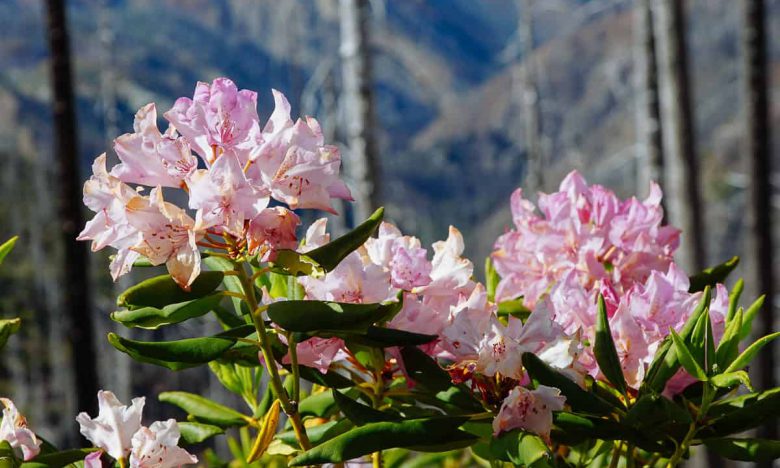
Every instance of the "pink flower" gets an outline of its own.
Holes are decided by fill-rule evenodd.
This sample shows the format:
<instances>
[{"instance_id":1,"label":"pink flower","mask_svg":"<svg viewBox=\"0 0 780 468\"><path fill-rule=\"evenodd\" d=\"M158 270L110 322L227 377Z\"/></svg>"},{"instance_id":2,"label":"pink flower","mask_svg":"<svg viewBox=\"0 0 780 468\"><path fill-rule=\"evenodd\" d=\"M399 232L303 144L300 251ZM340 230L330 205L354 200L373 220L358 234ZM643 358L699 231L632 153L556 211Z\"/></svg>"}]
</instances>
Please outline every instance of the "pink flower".
<instances>
[{"instance_id":1,"label":"pink flower","mask_svg":"<svg viewBox=\"0 0 780 468\"><path fill-rule=\"evenodd\" d=\"M473 263L462 256L464 249L463 237L457 229L450 226L447 240L437 242L433 244L434 255L431 264L430 281L427 285L415 288L413 292L420 294L439 296L452 296L461 293L469 294L475 285L471 278L473 271Z\"/></svg>"},{"instance_id":2,"label":"pink flower","mask_svg":"<svg viewBox=\"0 0 780 468\"><path fill-rule=\"evenodd\" d=\"M256 108L257 93L247 90L239 91L233 81L226 78L217 78L210 84L198 82L192 99L184 97L178 99L171 110L164 115L190 143L197 153L211 165L221 154L231 152L246 153L253 142L249 140L252 133L257 133L259 126ZM240 158L245 161L246 157Z\"/></svg>"},{"instance_id":3,"label":"pink flower","mask_svg":"<svg viewBox=\"0 0 780 468\"><path fill-rule=\"evenodd\" d=\"M430 276L432 269L432 265L427 259L427 250L421 247L420 241L415 237L402 235L398 228L384 221L380 226L377 238L371 238L366 241L365 248L368 256L372 262L390 271L392 284L395 288L410 291L414 288L427 285L431 280Z\"/></svg>"},{"instance_id":4,"label":"pink flower","mask_svg":"<svg viewBox=\"0 0 780 468\"><path fill-rule=\"evenodd\" d=\"M565 397L561 396L560 391L556 388L540 385L533 391L519 386L512 389L502 404L499 413L493 421L493 431L496 436L503 432L518 428L537 434L549 443L552 424L552 411L562 411L565 403Z\"/></svg>"},{"instance_id":5,"label":"pink flower","mask_svg":"<svg viewBox=\"0 0 780 468\"><path fill-rule=\"evenodd\" d=\"M204 234L195 231L195 222L180 208L163 200L162 191L159 187L152 190L149 197L136 196L127 203L126 212L128 223L140 233L141 241L132 247L132 250L148 258L153 265L165 264L171 276L183 289L188 290L190 285L200 273L200 254L196 243Z\"/></svg>"},{"instance_id":6,"label":"pink flower","mask_svg":"<svg viewBox=\"0 0 780 468\"><path fill-rule=\"evenodd\" d=\"M396 291L391 287L389 274L380 267L372 263L358 251L351 253L334 269L321 278L307 277L302 277L298 280L304 288L308 299L353 303L378 303L395 300Z\"/></svg>"},{"instance_id":7,"label":"pink flower","mask_svg":"<svg viewBox=\"0 0 780 468\"><path fill-rule=\"evenodd\" d=\"M130 458L130 466L134 468L172 468L184 465L198 463L198 458L177 446L180 436L178 424L173 418L166 421L156 421L149 427L141 427L132 437L132 450Z\"/></svg>"},{"instance_id":8,"label":"pink flower","mask_svg":"<svg viewBox=\"0 0 780 468\"><path fill-rule=\"evenodd\" d=\"M234 154L227 153L217 158L209 170L200 170L193 174L190 184L190 192L189 207L198 210L196 217L198 228L203 229L217 226L229 233L239 237L243 234L245 221L254 217L268 205L269 198L250 185L237 158Z\"/></svg>"},{"instance_id":9,"label":"pink flower","mask_svg":"<svg viewBox=\"0 0 780 468\"><path fill-rule=\"evenodd\" d=\"M303 244L299 250L304 253L313 250L330 242L330 235L327 231L327 218L320 218L310 225L305 234Z\"/></svg>"},{"instance_id":10,"label":"pink flower","mask_svg":"<svg viewBox=\"0 0 780 468\"><path fill-rule=\"evenodd\" d=\"M42 442L36 436L34 432L28 429L26 419L20 414L12 401L6 398L0 398L0 402L3 406L2 416L2 423L0 423L0 439L9 443L12 448L21 450L24 461L30 460L39 454Z\"/></svg>"},{"instance_id":11,"label":"pink flower","mask_svg":"<svg viewBox=\"0 0 780 468\"><path fill-rule=\"evenodd\" d=\"M302 365L315 368L324 374L327 372L332 362L343 360L348 357L347 353L344 351L345 345L342 339L336 338L323 338L313 337L301 343L298 343L296 347L298 363ZM283 363L290 364L291 362L289 354L283 358Z\"/></svg>"},{"instance_id":12,"label":"pink flower","mask_svg":"<svg viewBox=\"0 0 780 468\"><path fill-rule=\"evenodd\" d=\"M85 457L84 462L84 468L102 468L103 465L101 459L103 452L102 450L98 450L90 453Z\"/></svg>"},{"instance_id":13,"label":"pink flower","mask_svg":"<svg viewBox=\"0 0 780 468\"><path fill-rule=\"evenodd\" d=\"M487 301L487 294L483 285L477 284L469 296L462 298L451 310L448 321L441 333L441 341L440 345L443 349L451 354L456 362L475 361L479 359L484 340L495 320L495 305Z\"/></svg>"},{"instance_id":14,"label":"pink flower","mask_svg":"<svg viewBox=\"0 0 780 468\"><path fill-rule=\"evenodd\" d=\"M294 213L282 207L274 207L263 210L251 220L247 233L249 254L258 255L261 262L273 261L276 256L276 251L280 249L296 249L298 242L295 234L296 228L300 223L300 218Z\"/></svg>"},{"instance_id":15,"label":"pink flower","mask_svg":"<svg viewBox=\"0 0 780 468\"><path fill-rule=\"evenodd\" d=\"M153 103L145 106L138 111L135 117L134 126L135 133L122 135L115 140L114 148L122 163L112 169L111 174L124 182L140 184L151 186L181 187L197 167L197 159L192 155L189 144L182 138L178 137L172 128L164 135L158 130L156 109Z\"/></svg>"},{"instance_id":16,"label":"pink flower","mask_svg":"<svg viewBox=\"0 0 780 468\"><path fill-rule=\"evenodd\" d=\"M116 460L122 459L129 455L133 445L132 440L133 436L141 427L142 412L145 402L145 398L134 398L129 408L121 403L111 391L98 391L99 415L94 419L82 411L76 419L80 426L80 432L97 447L101 448Z\"/></svg>"}]
</instances>

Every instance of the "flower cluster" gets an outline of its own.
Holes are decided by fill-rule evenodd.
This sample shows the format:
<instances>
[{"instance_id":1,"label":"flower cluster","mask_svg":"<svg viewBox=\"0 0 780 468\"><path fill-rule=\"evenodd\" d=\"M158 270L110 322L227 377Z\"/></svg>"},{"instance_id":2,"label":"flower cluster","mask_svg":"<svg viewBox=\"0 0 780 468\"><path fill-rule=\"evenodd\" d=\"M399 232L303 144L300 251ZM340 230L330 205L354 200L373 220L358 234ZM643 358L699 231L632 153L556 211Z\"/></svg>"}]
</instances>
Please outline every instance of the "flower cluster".
<instances>
[{"instance_id":1,"label":"flower cluster","mask_svg":"<svg viewBox=\"0 0 780 468\"><path fill-rule=\"evenodd\" d=\"M256 109L257 93L239 89L227 78L218 78L210 84L198 82L193 98L180 98L164 116L171 124L163 134L158 128L155 104L144 105L135 116L134 133L122 135L115 140L114 149L121 162L108 171L105 153L93 163L93 176L84 185L84 203L96 214L79 235L79 240L92 240L93 251L109 246L118 250L111 264L111 272L114 279L128 272L139 257L144 256L154 265L165 264L174 280L186 290L200 272L199 246L247 248L264 261L273 259L276 249L296 247L295 229L300 222L293 210L306 208L333 211L331 200L335 198L351 200L350 191L339 178L340 156L337 148L325 145L319 124L312 118L291 120L289 102L280 92L274 90L275 110L262 128ZM164 187L185 192L188 208L191 212L163 199ZM272 199L287 206L269 206ZM147 195L143 187L151 187ZM230 239L226 246L222 239Z\"/></svg>"},{"instance_id":2,"label":"flower cluster","mask_svg":"<svg viewBox=\"0 0 780 468\"><path fill-rule=\"evenodd\" d=\"M103 451L116 460L124 460L129 456L130 466L136 468L170 468L197 463L197 458L178 446L180 435L178 424L175 420L157 421L146 427L141 424L142 413L145 402L145 398L134 398L129 407L122 404L111 391L98 391L99 413L95 419L82 412L76 418L82 434L101 450L89 454L85 460L85 466L91 468L99 468L103 466L100 460Z\"/></svg>"}]
</instances>

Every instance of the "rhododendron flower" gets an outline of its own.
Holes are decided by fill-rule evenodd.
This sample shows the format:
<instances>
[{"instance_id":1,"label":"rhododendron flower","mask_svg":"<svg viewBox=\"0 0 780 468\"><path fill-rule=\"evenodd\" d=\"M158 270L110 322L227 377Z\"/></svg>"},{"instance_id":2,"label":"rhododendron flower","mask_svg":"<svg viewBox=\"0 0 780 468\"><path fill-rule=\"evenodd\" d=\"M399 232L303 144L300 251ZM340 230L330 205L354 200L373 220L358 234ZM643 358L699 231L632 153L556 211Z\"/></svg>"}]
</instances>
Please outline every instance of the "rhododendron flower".
<instances>
[{"instance_id":1,"label":"rhododendron flower","mask_svg":"<svg viewBox=\"0 0 780 468\"><path fill-rule=\"evenodd\" d=\"M88 414L83 412L78 415L76 419L80 426L80 432L97 447L103 450L116 460L121 459L129 455L133 446L132 441L133 436L141 427L142 412L145 402L143 397L133 399L130 407L123 405L111 391L98 391L99 415L93 419Z\"/></svg>"},{"instance_id":2,"label":"rhododendron flower","mask_svg":"<svg viewBox=\"0 0 780 468\"><path fill-rule=\"evenodd\" d=\"M242 145L247 144L253 129L257 130L259 126L256 107L257 103L257 93L249 90L238 90L234 82L226 78L217 78L211 84L198 82L192 99L184 97L177 99L172 109L164 114L180 133L187 138L194 149L206 161L211 164L223 153L241 149Z\"/></svg>"},{"instance_id":3,"label":"rhododendron flower","mask_svg":"<svg viewBox=\"0 0 780 468\"><path fill-rule=\"evenodd\" d=\"M359 250L351 253L341 261L337 267L321 278L305 277L299 278L299 282L304 288L309 299L352 303L378 303L395 300L395 292L391 286L388 272L361 255Z\"/></svg>"},{"instance_id":4,"label":"rhododendron flower","mask_svg":"<svg viewBox=\"0 0 780 468\"><path fill-rule=\"evenodd\" d=\"M338 338L322 338L314 337L297 344L296 348L298 363L302 365L315 368L324 374L327 372L332 362L346 359L348 355L344 350L345 346L344 341ZM288 353L283 360L283 364L290 364L291 360Z\"/></svg>"},{"instance_id":5,"label":"rhododendron flower","mask_svg":"<svg viewBox=\"0 0 780 468\"><path fill-rule=\"evenodd\" d=\"M132 437L132 450L130 458L130 466L136 468L171 468L189 464L194 464L198 462L198 458L177 446L180 436L180 431L177 423L173 418L166 421L156 421L149 427L141 427Z\"/></svg>"},{"instance_id":6,"label":"rhododendron flower","mask_svg":"<svg viewBox=\"0 0 780 468\"><path fill-rule=\"evenodd\" d=\"M520 386L513 388L503 402L499 412L493 422L493 432L496 436L503 432L518 428L537 434L549 443L552 424L552 412L563 410L566 399L561 394L559 389L542 385L539 385L535 390L529 390Z\"/></svg>"},{"instance_id":7,"label":"rhododendron flower","mask_svg":"<svg viewBox=\"0 0 780 468\"><path fill-rule=\"evenodd\" d=\"M92 452L87 455L84 460L84 468L102 468L102 463L101 458L103 454L103 450L97 450L99 451Z\"/></svg>"},{"instance_id":8,"label":"rhododendron flower","mask_svg":"<svg viewBox=\"0 0 780 468\"><path fill-rule=\"evenodd\" d=\"M679 231L669 226L662 226L661 192L657 185L652 185L650 197L641 202L633 198L621 202L611 191L597 185L589 186L575 170L562 181L559 191L551 194L540 194L538 203L541 215L535 214L533 204L524 199L520 188L512 195L511 204L515 229L501 236L496 242L492 258L501 279L495 296L500 301L522 297L526 306L530 308L558 282L571 272L582 286L589 290L607 281L620 292L628 290L635 282L644 282L653 270L665 271L672 262L672 256L679 243Z\"/></svg>"},{"instance_id":9,"label":"rhododendron flower","mask_svg":"<svg viewBox=\"0 0 780 468\"><path fill-rule=\"evenodd\" d=\"M258 255L260 261L266 262L275 260L277 249L295 249L298 243L295 231L300 222L300 218L293 212L282 207L274 207L263 210L257 216L251 220L247 233L248 246L249 254Z\"/></svg>"},{"instance_id":10,"label":"rhododendron flower","mask_svg":"<svg viewBox=\"0 0 780 468\"><path fill-rule=\"evenodd\" d=\"M26 462L38 455L42 442L36 437L35 433L28 429L26 419L20 414L12 401L6 398L0 398L0 402L3 406L2 417L2 421L0 424L0 439L9 443L12 448L21 450L23 458Z\"/></svg>"},{"instance_id":11,"label":"rhododendron flower","mask_svg":"<svg viewBox=\"0 0 780 468\"><path fill-rule=\"evenodd\" d=\"M404 236L398 228L386 222L380 224L377 238L369 238L365 244L366 253L372 262L390 271L392 284L396 288L409 291L416 287L425 286L431 282L432 263L427 260L427 252L416 237Z\"/></svg>"},{"instance_id":12,"label":"rhododendron flower","mask_svg":"<svg viewBox=\"0 0 780 468\"><path fill-rule=\"evenodd\" d=\"M157 126L156 104L150 103L140 109L136 114L134 124L134 133L120 136L114 142L114 149L122 162L112 169L111 174L126 183L132 183L150 186L162 186L179 188L190 177L197 167L197 159L192 155L190 147L185 139L178 137L174 129L169 129L165 134L161 134Z\"/></svg>"},{"instance_id":13,"label":"rhododendron flower","mask_svg":"<svg viewBox=\"0 0 780 468\"><path fill-rule=\"evenodd\" d=\"M412 292L433 295L453 296L453 293L471 291L474 285L471 279L473 272L473 265L471 261L462 257L464 246L463 238L460 232L450 225L448 238L444 241L435 242L432 246L434 251L430 276L431 280L427 285L417 288Z\"/></svg>"}]
</instances>

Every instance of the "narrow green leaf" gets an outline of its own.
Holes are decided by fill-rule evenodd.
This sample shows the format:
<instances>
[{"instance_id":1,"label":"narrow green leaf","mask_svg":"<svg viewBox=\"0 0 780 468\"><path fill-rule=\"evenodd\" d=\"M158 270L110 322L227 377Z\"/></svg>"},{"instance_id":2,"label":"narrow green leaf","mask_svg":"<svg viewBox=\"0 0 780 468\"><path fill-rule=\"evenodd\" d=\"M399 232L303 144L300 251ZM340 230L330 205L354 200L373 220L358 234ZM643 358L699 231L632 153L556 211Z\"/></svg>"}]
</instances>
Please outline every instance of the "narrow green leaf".
<instances>
[{"instance_id":1,"label":"narrow green leaf","mask_svg":"<svg viewBox=\"0 0 780 468\"><path fill-rule=\"evenodd\" d=\"M713 287L719 283L723 283L729 274L735 269L739 262L739 257L736 256L719 265L708 268L697 274L690 277L690 285L689 292L696 292L701 291L707 286Z\"/></svg>"},{"instance_id":2,"label":"narrow green leaf","mask_svg":"<svg viewBox=\"0 0 780 468\"><path fill-rule=\"evenodd\" d=\"M245 426L248 422L248 417L233 409L196 394L179 391L161 392L157 398L162 402L169 403L179 407L198 421L223 428L235 426Z\"/></svg>"},{"instance_id":3,"label":"narrow green leaf","mask_svg":"<svg viewBox=\"0 0 780 468\"><path fill-rule=\"evenodd\" d=\"M404 448L447 443L456 435L460 435L459 426L466 422L467 417L436 417L438 418L415 419L398 422L385 422L371 423L355 428L301 454L290 461L290 466L300 466L327 463L338 463L357 458L378 451L393 448ZM478 439L472 435L473 441Z\"/></svg>"},{"instance_id":4,"label":"narrow green leaf","mask_svg":"<svg viewBox=\"0 0 780 468\"><path fill-rule=\"evenodd\" d=\"M733 372L740 370L747 366L763 347L775 339L780 336L780 332L776 332L769 335L767 335L757 340L745 349L725 370L726 373Z\"/></svg>"},{"instance_id":5,"label":"narrow green leaf","mask_svg":"<svg viewBox=\"0 0 780 468\"><path fill-rule=\"evenodd\" d=\"M4 347L11 335L15 333L20 329L21 323L21 318L13 318L11 319L0 319L0 350Z\"/></svg>"},{"instance_id":6,"label":"narrow green leaf","mask_svg":"<svg viewBox=\"0 0 780 468\"><path fill-rule=\"evenodd\" d=\"M705 359L707 340L707 325L709 321L709 314L708 310L706 310L699 318L689 339L684 340L688 349L696 362L702 369L706 368Z\"/></svg>"},{"instance_id":7,"label":"narrow green leaf","mask_svg":"<svg viewBox=\"0 0 780 468\"><path fill-rule=\"evenodd\" d=\"M453 386L449 373L444 370L432 358L415 347L403 347L401 351L403 362L407 373L412 380L416 383L424 386L433 391L443 391Z\"/></svg>"},{"instance_id":8,"label":"narrow green leaf","mask_svg":"<svg viewBox=\"0 0 780 468\"><path fill-rule=\"evenodd\" d=\"M750 379L748 375L745 371L738 371L734 372L731 372L715 375L710 380L713 385L718 388L729 389L738 385L741 384L745 385L748 389L752 391L752 387Z\"/></svg>"},{"instance_id":9,"label":"narrow green leaf","mask_svg":"<svg viewBox=\"0 0 780 468\"><path fill-rule=\"evenodd\" d=\"M438 335L431 335L415 333L407 331L390 328L373 326L368 327L365 334L361 334L351 335L347 337L349 340L370 346L379 347L410 346L415 346L428 343L438 338Z\"/></svg>"},{"instance_id":10,"label":"narrow green leaf","mask_svg":"<svg viewBox=\"0 0 780 468\"><path fill-rule=\"evenodd\" d=\"M5 258L13 249L15 245L18 240L18 236L14 236L0 245L0 264L2 264Z\"/></svg>"},{"instance_id":11,"label":"narrow green leaf","mask_svg":"<svg viewBox=\"0 0 780 468\"><path fill-rule=\"evenodd\" d=\"M742 328L740 332L740 342L747 338L751 334L752 328L752 324L759 311L761 310L765 301L765 295L761 295L753 304L752 303L744 313L743 322Z\"/></svg>"},{"instance_id":12,"label":"narrow green leaf","mask_svg":"<svg viewBox=\"0 0 780 468\"><path fill-rule=\"evenodd\" d=\"M219 257L209 257L203 259L203 263L209 268L214 271L223 272L232 271L237 268L230 260ZM244 293L240 279L235 275L226 275L223 279L223 285L228 291L240 294ZM234 310L237 317L242 317L250 313L248 306L245 301L237 297L230 297Z\"/></svg>"},{"instance_id":13,"label":"narrow green leaf","mask_svg":"<svg viewBox=\"0 0 780 468\"><path fill-rule=\"evenodd\" d=\"M780 387L759 393L752 393L714 402L708 412L708 417L711 421L706 427L702 428L702 437L721 437L731 434L748 430L759 426L768 420L776 420L779 414L780 404Z\"/></svg>"},{"instance_id":14,"label":"narrow green leaf","mask_svg":"<svg viewBox=\"0 0 780 468\"><path fill-rule=\"evenodd\" d=\"M206 314L218 306L223 297L219 293L207 295L201 298L179 303L169 304L160 309L155 307L144 307L113 312L111 315L111 319L131 328L135 327L147 329L156 329L162 326L179 323L192 318L199 317Z\"/></svg>"},{"instance_id":15,"label":"narrow green leaf","mask_svg":"<svg viewBox=\"0 0 780 468\"><path fill-rule=\"evenodd\" d=\"M341 412L351 421L356 425L361 426L366 424L376 422L397 421L401 420L398 416L378 410L354 400L337 391L333 391L333 396Z\"/></svg>"},{"instance_id":16,"label":"narrow green leaf","mask_svg":"<svg viewBox=\"0 0 780 468\"><path fill-rule=\"evenodd\" d=\"M704 316L706 317L705 322L705 353L704 358L705 370L709 376L717 368L717 361L715 343L709 310L708 309Z\"/></svg>"},{"instance_id":17,"label":"narrow green leaf","mask_svg":"<svg viewBox=\"0 0 780 468\"><path fill-rule=\"evenodd\" d=\"M735 315L738 308L738 304L744 288L744 280L741 278L736 281L736 282L732 288L729 297L729 306L726 321L727 325L732 320Z\"/></svg>"},{"instance_id":18,"label":"narrow green leaf","mask_svg":"<svg viewBox=\"0 0 780 468\"><path fill-rule=\"evenodd\" d=\"M224 433L224 429L218 426L207 424L191 422L178 422L178 424L182 438L186 444L198 444L214 436L219 435Z\"/></svg>"},{"instance_id":19,"label":"narrow green leaf","mask_svg":"<svg viewBox=\"0 0 780 468\"><path fill-rule=\"evenodd\" d=\"M738 347L739 343L739 334L742 327L743 315L743 309L739 308L732 319L728 322L716 352L716 359L719 369L725 369L732 363L737 356L739 351Z\"/></svg>"},{"instance_id":20,"label":"narrow green leaf","mask_svg":"<svg viewBox=\"0 0 780 468\"><path fill-rule=\"evenodd\" d=\"M345 419L338 421L330 421L315 426L307 427L307 435L312 446L317 446L331 439L348 431L354 427L353 423L350 420ZM291 430L277 434L276 438L289 445L298 448L298 444L295 432Z\"/></svg>"},{"instance_id":21,"label":"narrow green leaf","mask_svg":"<svg viewBox=\"0 0 780 468\"><path fill-rule=\"evenodd\" d=\"M615 408L610 404L594 394L584 390L565 375L555 370L544 362L533 353L525 352L522 357L522 361L524 366L532 378L542 384L560 389L562 394L566 397L566 402L576 411L602 415L611 414Z\"/></svg>"},{"instance_id":22,"label":"narrow green leaf","mask_svg":"<svg viewBox=\"0 0 780 468\"><path fill-rule=\"evenodd\" d=\"M282 301L271 303L268 309L268 317L283 329L294 332L319 333L326 332L333 335L343 332L366 332L370 325L390 317L399 311L401 306L400 302L384 304L360 304L299 300L292 301Z\"/></svg>"},{"instance_id":23,"label":"narrow green leaf","mask_svg":"<svg viewBox=\"0 0 780 468\"><path fill-rule=\"evenodd\" d=\"M707 447L723 457L733 460L750 461L756 462L763 461L771 461L780 458L780 440L756 439L717 438L715 439L707 439L703 441Z\"/></svg>"},{"instance_id":24,"label":"narrow green leaf","mask_svg":"<svg viewBox=\"0 0 780 468\"><path fill-rule=\"evenodd\" d=\"M679 359L680 363L689 374L701 381L707 381L707 376L703 369L699 365L689 349L681 338L674 330L670 328L670 332L674 345L675 352Z\"/></svg>"},{"instance_id":25,"label":"narrow green leaf","mask_svg":"<svg viewBox=\"0 0 780 468\"><path fill-rule=\"evenodd\" d=\"M52 467L63 467L83 460L89 454L98 450L97 448L86 448L84 449L70 449L44 455L39 455L30 462L20 464L22 468Z\"/></svg>"},{"instance_id":26,"label":"narrow green leaf","mask_svg":"<svg viewBox=\"0 0 780 468\"><path fill-rule=\"evenodd\" d=\"M541 460L550 458L549 450L546 444L538 436L519 430L515 430L501 434L497 437L491 438L490 447L491 455L498 460L510 462L516 466L531 466L535 463Z\"/></svg>"},{"instance_id":27,"label":"narrow green leaf","mask_svg":"<svg viewBox=\"0 0 780 468\"><path fill-rule=\"evenodd\" d=\"M626 383L623 375L622 368L614 343L609 324L605 303L602 295L598 296L598 307L594 353L598 364L601 371L612 384L622 393L626 393Z\"/></svg>"},{"instance_id":28,"label":"narrow green leaf","mask_svg":"<svg viewBox=\"0 0 780 468\"><path fill-rule=\"evenodd\" d=\"M326 391L315 393L304 399L299 404L299 411L302 416L312 416L322 418L328 417L335 413L338 408L333 394L338 393L331 390L326 390Z\"/></svg>"},{"instance_id":29,"label":"narrow green leaf","mask_svg":"<svg viewBox=\"0 0 780 468\"><path fill-rule=\"evenodd\" d=\"M190 291L186 291L180 288L169 275L162 275L145 280L129 288L117 297L117 306L133 309L145 307L154 307L160 309L168 305L186 302L206 296L218 288L225 275L219 271L205 271L198 276L190 287Z\"/></svg>"},{"instance_id":30,"label":"narrow green leaf","mask_svg":"<svg viewBox=\"0 0 780 468\"><path fill-rule=\"evenodd\" d=\"M497 315L500 317L504 317L511 316L519 319L524 322L527 319L531 312L524 304L523 299L511 300L503 301L498 304Z\"/></svg>"},{"instance_id":31,"label":"narrow green leaf","mask_svg":"<svg viewBox=\"0 0 780 468\"><path fill-rule=\"evenodd\" d=\"M495 298L495 294L500 278L490 257L487 257L485 261L485 284L487 292L488 300L494 302Z\"/></svg>"}]
</instances>

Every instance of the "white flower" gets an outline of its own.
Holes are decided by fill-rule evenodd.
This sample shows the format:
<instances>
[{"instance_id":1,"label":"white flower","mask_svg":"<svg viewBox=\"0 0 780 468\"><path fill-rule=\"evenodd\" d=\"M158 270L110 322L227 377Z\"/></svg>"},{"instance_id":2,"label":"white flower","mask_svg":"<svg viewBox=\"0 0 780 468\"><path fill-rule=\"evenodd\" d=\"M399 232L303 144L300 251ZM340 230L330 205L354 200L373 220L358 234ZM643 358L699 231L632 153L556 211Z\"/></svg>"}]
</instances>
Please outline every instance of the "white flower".
<instances>
[{"instance_id":1,"label":"white flower","mask_svg":"<svg viewBox=\"0 0 780 468\"><path fill-rule=\"evenodd\" d=\"M123 405L111 391L98 391L99 413L97 418L92 418L84 412L80 413L76 419L80 426L80 432L96 446L104 450L113 458L118 460L124 458L130 453L133 435L141 428L142 411L145 403L145 397L134 398L130 407Z\"/></svg>"},{"instance_id":2,"label":"white flower","mask_svg":"<svg viewBox=\"0 0 780 468\"><path fill-rule=\"evenodd\" d=\"M27 424L25 418L20 414L11 400L6 398L0 398L0 402L4 405L2 423L0 423L0 440L6 441L14 448L21 448L25 462L35 457L40 451L41 442L32 431L27 428Z\"/></svg>"},{"instance_id":3,"label":"white flower","mask_svg":"<svg viewBox=\"0 0 780 468\"><path fill-rule=\"evenodd\" d=\"M164 422L158 421L153 423L149 428L143 426L132 438L132 452L129 465L134 468L170 468L197 463L198 459L187 451L177 446L180 436L178 425L174 419L170 419Z\"/></svg>"}]
</instances>

